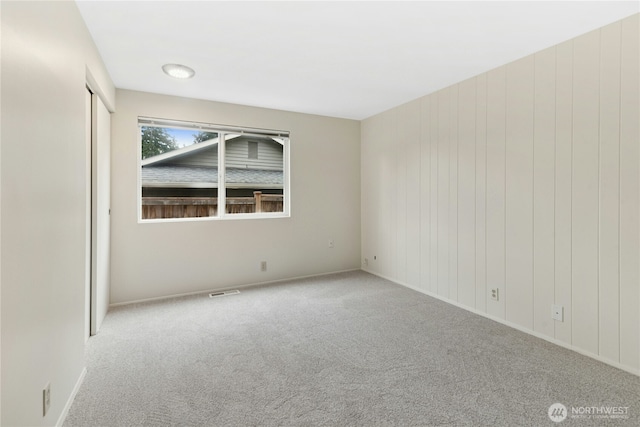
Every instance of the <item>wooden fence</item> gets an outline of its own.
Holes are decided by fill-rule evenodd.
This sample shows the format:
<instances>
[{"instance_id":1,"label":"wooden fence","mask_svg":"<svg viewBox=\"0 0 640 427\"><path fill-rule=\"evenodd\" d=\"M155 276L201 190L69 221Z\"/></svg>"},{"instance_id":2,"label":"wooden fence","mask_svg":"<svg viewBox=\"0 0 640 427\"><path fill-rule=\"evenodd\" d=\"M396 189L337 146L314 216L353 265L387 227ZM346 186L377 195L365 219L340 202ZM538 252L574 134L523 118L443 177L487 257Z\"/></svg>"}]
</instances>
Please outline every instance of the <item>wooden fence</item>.
<instances>
[{"instance_id":1,"label":"wooden fence","mask_svg":"<svg viewBox=\"0 0 640 427\"><path fill-rule=\"evenodd\" d=\"M218 197L142 197L142 219L179 218L205 217L217 215L218 207ZM254 192L254 197L234 197L226 198L226 213L232 214L245 213L276 212L283 212L283 195L263 194L260 192Z\"/></svg>"}]
</instances>

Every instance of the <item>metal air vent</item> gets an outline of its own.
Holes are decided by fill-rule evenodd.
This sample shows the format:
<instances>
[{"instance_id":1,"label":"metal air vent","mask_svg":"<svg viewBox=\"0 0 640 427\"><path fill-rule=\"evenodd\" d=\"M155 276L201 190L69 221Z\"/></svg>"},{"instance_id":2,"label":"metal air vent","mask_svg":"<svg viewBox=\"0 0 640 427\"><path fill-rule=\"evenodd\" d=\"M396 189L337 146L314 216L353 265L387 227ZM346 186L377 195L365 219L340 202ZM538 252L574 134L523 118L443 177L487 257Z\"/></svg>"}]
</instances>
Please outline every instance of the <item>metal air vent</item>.
<instances>
[{"instance_id":1,"label":"metal air vent","mask_svg":"<svg viewBox=\"0 0 640 427\"><path fill-rule=\"evenodd\" d=\"M238 290L230 290L228 291L223 291L210 293L209 296L210 298L226 296L238 294L241 292Z\"/></svg>"}]
</instances>

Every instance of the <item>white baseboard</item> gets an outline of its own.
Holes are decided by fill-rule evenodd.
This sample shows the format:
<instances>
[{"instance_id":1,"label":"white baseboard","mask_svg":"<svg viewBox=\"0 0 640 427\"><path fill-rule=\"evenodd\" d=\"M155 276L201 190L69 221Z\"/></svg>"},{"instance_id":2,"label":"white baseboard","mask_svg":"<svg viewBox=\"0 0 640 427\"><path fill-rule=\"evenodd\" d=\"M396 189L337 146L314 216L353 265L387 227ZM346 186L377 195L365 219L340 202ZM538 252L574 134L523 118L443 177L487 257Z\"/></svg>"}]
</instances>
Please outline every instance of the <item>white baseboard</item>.
<instances>
[{"instance_id":1,"label":"white baseboard","mask_svg":"<svg viewBox=\"0 0 640 427\"><path fill-rule=\"evenodd\" d=\"M109 308L123 306L134 304L150 302L195 295L205 294L213 292L219 292L237 289L256 287L289 281L317 277L362 270L359 268L354 268L352 269L342 270L315 274L302 276L298 276L253 283L232 286L184 293L175 294L164 296L142 299L123 302L110 304Z\"/></svg>"},{"instance_id":2,"label":"white baseboard","mask_svg":"<svg viewBox=\"0 0 640 427\"><path fill-rule=\"evenodd\" d=\"M71 394L68 399L61 414L56 423L56 427L61 427L64 423L73 402L82 384L87 373L86 366L82 371L73 389Z\"/></svg>"},{"instance_id":3,"label":"white baseboard","mask_svg":"<svg viewBox=\"0 0 640 427\"><path fill-rule=\"evenodd\" d=\"M544 340L559 346L565 348L596 360L640 377L640 369L636 369L619 363L601 356L584 350L556 339L500 318L492 316L486 313L464 305L431 292L420 289L408 284L383 275L365 268L362 268L363 271L372 274L413 290L447 303L470 312L481 316L510 327L517 330Z\"/></svg>"}]
</instances>

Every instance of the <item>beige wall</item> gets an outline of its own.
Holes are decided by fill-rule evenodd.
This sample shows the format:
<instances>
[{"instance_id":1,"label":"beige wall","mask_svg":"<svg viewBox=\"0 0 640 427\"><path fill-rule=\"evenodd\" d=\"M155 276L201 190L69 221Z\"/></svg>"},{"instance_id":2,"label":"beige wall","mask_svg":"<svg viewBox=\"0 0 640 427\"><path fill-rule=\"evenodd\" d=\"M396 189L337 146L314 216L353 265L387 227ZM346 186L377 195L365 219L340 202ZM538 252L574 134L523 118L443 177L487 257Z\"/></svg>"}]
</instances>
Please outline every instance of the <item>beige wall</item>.
<instances>
[{"instance_id":1,"label":"beige wall","mask_svg":"<svg viewBox=\"0 0 640 427\"><path fill-rule=\"evenodd\" d=\"M87 155L85 139L85 86L89 69L109 105L114 105L115 91L74 2L3 2L1 21L2 45L1 190L1 290L2 360L1 381L2 425L54 425L61 415L84 369L86 211ZM42 417L42 390L47 383L51 384L52 400L48 416Z\"/></svg>"},{"instance_id":2,"label":"beige wall","mask_svg":"<svg viewBox=\"0 0 640 427\"><path fill-rule=\"evenodd\" d=\"M112 252L111 301L116 303L255 283L286 278L359 268L360 248L360 123L353 121L123 90L117 90L117 111L112 118ZM137 223L137 200L138 116L143 116L262 128L287 130L291 132L291 218L243 220L211 220L163 223ZM260 272L260 263L263 259L268 262L268 272ZM335 248L328 248L329 239L335 240Z\"/></svg>"},{"instance_id":3,"label":"beige wall","mask_svg":"<svg viewBox=\"0 0 640 427\"><path fill-rule=\"evenodd\" d=\"M636 373L640 372L639 218L638 14L365 120L362 124L362 257L368 259L367 270L606 361ZM551 304L564 305L565 322L551 320ZM489 290L499 287L499 301L489 299Z\"/></svg>"}]
</instances>

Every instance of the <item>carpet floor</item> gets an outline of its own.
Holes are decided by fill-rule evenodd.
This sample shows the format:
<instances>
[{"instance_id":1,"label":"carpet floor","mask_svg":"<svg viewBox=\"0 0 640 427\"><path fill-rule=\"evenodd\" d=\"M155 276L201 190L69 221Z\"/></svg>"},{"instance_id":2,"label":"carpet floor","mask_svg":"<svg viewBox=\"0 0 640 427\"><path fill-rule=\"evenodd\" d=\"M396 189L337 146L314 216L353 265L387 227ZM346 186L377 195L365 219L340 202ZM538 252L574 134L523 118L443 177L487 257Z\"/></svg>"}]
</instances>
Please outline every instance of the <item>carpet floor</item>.
<instances>
[{"instance_id":1,"label":"carpet floor","mask_svg":"<svg viewBox=\"0 0 640 427\"><path fill-rule=\"evenodd\" d=\"M640 426L640 378L571 351L361 271L356 271L244 289L239 294L210 299L208 294L116 307L109 312L98 335L90 339L87 346L87 374L63 426L510 426ZM563 403L570 414L562 423L554 423L547 413L553 403ZM615 406L619 417L603 416Z\"/></svg>"}]
</instances>

